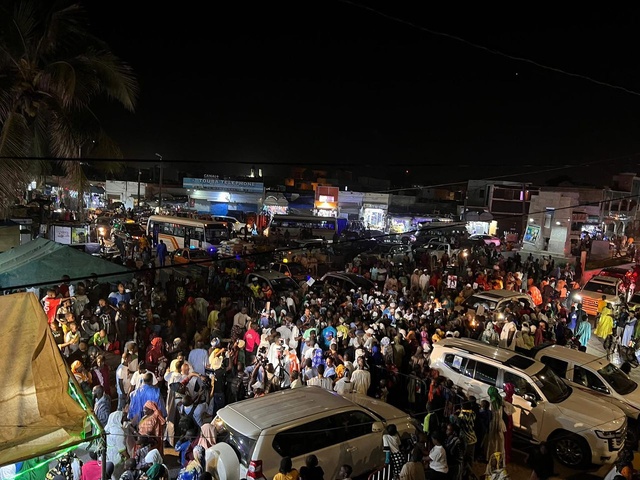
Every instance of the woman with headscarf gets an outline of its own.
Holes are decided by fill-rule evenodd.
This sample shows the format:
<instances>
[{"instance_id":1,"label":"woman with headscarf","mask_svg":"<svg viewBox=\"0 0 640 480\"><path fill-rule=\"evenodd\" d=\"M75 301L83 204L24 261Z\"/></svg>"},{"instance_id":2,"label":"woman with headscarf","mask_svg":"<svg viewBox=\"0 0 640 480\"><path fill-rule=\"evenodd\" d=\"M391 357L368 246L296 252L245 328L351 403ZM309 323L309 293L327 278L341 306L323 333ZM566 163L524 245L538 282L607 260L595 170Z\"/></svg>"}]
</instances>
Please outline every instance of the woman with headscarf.
<instances>
[{"instance_id":1,"label":"woman with headscarf","mask_svg":"<svg viewBox=\"0 0 640 480\"><path fill-rule=\"evenodd\" d=\"M91 373L86 370L83 364L80 360L75 360L71 365L71 370L80 385L84 382L88 383L90 386L92 383L92 378Z\"/></svg>"},{"instance_id":2,"label":"woman with headscarf","mask_svg":"<svg viewBox=\"0 0 640 480\"><path fill-rule=\"evenodd\" d=\"M169 480L169 470L163 462L163 457L156 448L147 453L144 459L146 465L148 466L144 474L142 475L140 480Z\"/></svg>"},{"instance_id":3,"label":"woman with headscarf","mask_svg":"<svg viewBox=\"0 0 640 480\"><path fill-rule=\"evenodd\" d=\"M124 464L127 453L126 441L127 433L123 425L124 412L120 411L114 411L109 415L107 423L104 429L107 436L106 438L107 448L106 457L108 461L114 463L114 477L118 479L124 470Z\"/></svg>"},{"instance_id":4,"label":"woman with headscarf","mask_svg":"<svg viewBox=\"0 0 640 480\"><path fill-rule=\"evenodd\" d=\"M505 393L503 412L503 420L505 424L504 442L505 454L504 463L506 464L510 463L511 456L512 440L513 420L512 416L514 412L513 401L513 396L516 390L514 384L510 383L506 383L502 386Z\"/></svg>"},{"instance_id":5,"label":"woman with headscarf","mask_svg":"<svg viewBox=\"0 0 640 480\"><path fill-rule=\"evenodd\" d=\"M210 423L204 423L200 429L200 435L198 439L197 444L205 448L206 449L211 447L216 444L216 434L214 425Z\"/></svg>"},{"instance_id":6,"label":"woman with headscarf","mask_svg":"<svg viewBox=\"0 0 640 480\"><path fill-rule=\"evenodd\" d=\"M503 417L503 400L496 387L492 386L488 390L490 409L492 413L488 431L485 439L486 445L486 455L489 456L498 451L504 459L505 445L505 438L504 438L506 427Z\"/></svg>"},{"instance_id":7,"label":"woman with headscarf","mask_svg":"<svg viewBox=\"0 0 640 480\"><path fill-rule=\"evenodd\" d=\"M80 360L75 360L71 365L71 370L75 378L83 392L87 400L91 404L93 404L92 383L92 377L91 373L86 370L83 364Z\"/></svg>"},{"instance_id":8,"label":"woman with headscarf","mask_svg":"<svg viewBox=\"0 0 640 480\"><path fill-rule=\"evenodd\" d=\"M602 309L598 323L593 333L598 337L605 339L612 334L614 321L613 318L613 313L608 303L603 309Z\"/></svg>"},{"instance_id":9,"label":"woman with headscarf","mask_svg":"<svg viewBox=\"0 0 640 480\"><path fill-rule=\"evenodd\" d=\"M167 360L164 354L164 343L162 337L154 337L147 348L145 358L145 362L149 371L153 372L158 380L159 382L163 379L167 364Z\"/></svg>"},{"instance_id":10,"label":"woman with headscarf","mask_svg":"<svg viewBox=\"0 0 640 480\"><path fill-rule=\"evenodd\" d=\"M193 459L187 465L187 466L180 470L178 475L177 480L192 480L199 477L203 473L204 469L205 457L205 449L201 445L197 445L193 450Z\"/></svg>"},{"instance_id":11,"label":"woman with headscarf","mask_svg":"<svg viewBox=\"0 0 640 480\"><path fill-rule=\"evenodd\" d=\"M163 454L164 436L164 426L166 422L156 402L149 400L144 404L143 411L144 416L143 416L138 425L138 434L149 437L151 441L151 449L157 449L161 455Z\"/></svg>"}]
</instances>

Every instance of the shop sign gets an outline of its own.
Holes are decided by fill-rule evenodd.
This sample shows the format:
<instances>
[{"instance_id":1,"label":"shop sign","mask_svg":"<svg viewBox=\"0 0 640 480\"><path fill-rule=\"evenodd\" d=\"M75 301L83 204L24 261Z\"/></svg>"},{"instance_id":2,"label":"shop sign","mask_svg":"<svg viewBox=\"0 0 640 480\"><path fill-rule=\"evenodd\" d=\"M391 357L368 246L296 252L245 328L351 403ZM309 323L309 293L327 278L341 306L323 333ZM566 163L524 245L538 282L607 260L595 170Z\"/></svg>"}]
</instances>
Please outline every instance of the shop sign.
<instances>
[{"instance_id":1,"label":"shop sign","mask_svg":"<svg viewBox=\"0 0 640 480\"><path fill-rule=\"evenodd\" d=\"M260 182L253 182L230 180L211 178L183 178L183 188L192 189L222 191L240 193L251 193L262 194L264 190L264 184Z\"/></svg>"}]
</instances>

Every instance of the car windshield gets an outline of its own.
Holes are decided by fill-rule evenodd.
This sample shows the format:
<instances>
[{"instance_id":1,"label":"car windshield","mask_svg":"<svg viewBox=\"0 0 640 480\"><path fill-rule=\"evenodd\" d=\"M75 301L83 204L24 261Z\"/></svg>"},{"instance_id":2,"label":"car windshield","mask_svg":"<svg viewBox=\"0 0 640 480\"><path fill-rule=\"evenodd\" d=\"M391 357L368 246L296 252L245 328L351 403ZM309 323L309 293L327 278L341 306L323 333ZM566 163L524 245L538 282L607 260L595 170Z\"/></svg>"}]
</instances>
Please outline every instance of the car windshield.
<instances>
[{"instance_id":1,"label":"car windshield","mask_svg":"<svg viewBox=\"0 0 640 480\"><path fill-rule=\"evenodd\" d=\"M628 376L613 364L610 363L601 369L597 371L609 385L620 395L625 395L634 391L637 387L637 383L629 378Z\"/></svg>"},{"instance_id":2,"label":"car windshield","mask_svg":"<svg viewBox=\"0 0 640 480\"><path fill-rule=\"evenodd\" d=\"M537 374L532 376L533 381L541 390L546 398L551 403L559 403L565 400L571 393L571 389L547 366L543 367Z\"/></svg>"},{"instance_id":3,"label":"car windshield","mask_svg":"<svg viewBox=\"0 0 640 480\"><path fill-rule=\"evenodd\" d=\"M241 434L232 428L221 419L218 417L212 422L215 426L216 430L216 441L227 443L235 450L239 457L241 464L246 467L249 467L252 455L257 442L256 439L251 438Z\"/></svg>"},{"instance_id":4,"label":"car windshield","mask_svg":"<svg viewBox=\"0 0 640 480\"><path fill-rule=\"evenodd\" d=\"M297 283L289 277L281 278L271 280L271 282L273 289L280 292L288 290L297 290L299 287Z\"/></svg>"},{"instance_id":5,"label":"car windshield","mask_svg":"<svg viewBox=\"0 0 640 480\"><path fill-rule=\"evenodd\" d=\"M476 310L482 305L487 309L491 310L495 310L497 303L498 302L492 301L475 295L471 295L463 304L464 306L470 309Z\"/></svg>"},{"instance_id":6,"label":"car windshield","mask_svg":"<svg viewBox=\"0 0 640 480\"><path fill-rule=\"evenodd\" d=\"M600 293L611 296L616 295L616 290L614 286L596 282L590 281L583 287L583 290L587 291Z\"/></svg>"}]
</instances>

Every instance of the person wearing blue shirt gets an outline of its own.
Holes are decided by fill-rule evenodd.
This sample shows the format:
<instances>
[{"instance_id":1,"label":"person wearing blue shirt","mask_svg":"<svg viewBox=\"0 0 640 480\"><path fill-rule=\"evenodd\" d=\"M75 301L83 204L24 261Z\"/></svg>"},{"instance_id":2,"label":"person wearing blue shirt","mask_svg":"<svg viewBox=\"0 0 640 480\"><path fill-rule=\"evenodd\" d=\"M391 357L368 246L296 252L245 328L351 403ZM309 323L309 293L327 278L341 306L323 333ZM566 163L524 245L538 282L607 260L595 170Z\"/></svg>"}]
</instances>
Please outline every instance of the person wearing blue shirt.
<instances>
[{"instance_id":1,"label":"person wearing blue shirt","mask_svg":"<svg viewBox=\"0 0 640 480\"><path fill-rule=\"evenodd\" d=\"M159 388L153 385L153 377L151 373L147 373L144 377L144 382L142 386L138 388L131 394L131 398L128 415L128 419L132 421L136 426L143 416L143 407L147 401L154 401L158 406L162 414L166 419L167 413L165 407L165 403L161 396Z\"/></svg>"},{"instance_id":2,"label":"person wearing blue shirt","mask_svg":"<svg viewBox=\"0 0 640 480\"><path fill-rule=\"evenodd\" d=\"M328 324L322 331L323 345L325 350L328 350L330 346L332 340L337 338L337 330L333 325L333 321L329 320Z\"/></svg>"},{"instance_id":3,"label":"person wearing blue shirt","mask_svg":"<svg viewBox=\"0 0 640 480\"><path fill-rule=\"evenodd\" d=\"M121 301L126 303L130 303L131 296L129 292L125 291L124 283L119 283L117 288L118 288L116 292L110 293L108 299L114 306L117 306Z\"/></svg>"}]
</instances>

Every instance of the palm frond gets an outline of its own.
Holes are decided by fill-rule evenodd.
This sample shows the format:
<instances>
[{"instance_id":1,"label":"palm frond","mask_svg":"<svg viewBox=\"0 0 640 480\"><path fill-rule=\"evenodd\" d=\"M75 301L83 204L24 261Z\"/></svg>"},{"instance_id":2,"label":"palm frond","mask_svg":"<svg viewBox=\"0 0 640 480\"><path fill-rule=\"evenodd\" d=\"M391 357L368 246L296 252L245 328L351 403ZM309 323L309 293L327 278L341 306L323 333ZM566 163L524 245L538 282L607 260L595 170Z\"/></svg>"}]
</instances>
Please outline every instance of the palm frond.
<instances>
[{"instance_id":1,"label":"palm frond","mask_svg":"<svg viewBox=\"0 0 640 480\"><path fill-rule=\"evenodd\" d=\"M101 52L96 52L89 50L87 55L81 57L82 61L93 71L93 75L98 81L97 85L102 93L106 94L109 97L118 101L129 111L134 111L139 91L139 85L132 68L116 56L110 52L105 51Z\"/></svg>"}]
</instances>

